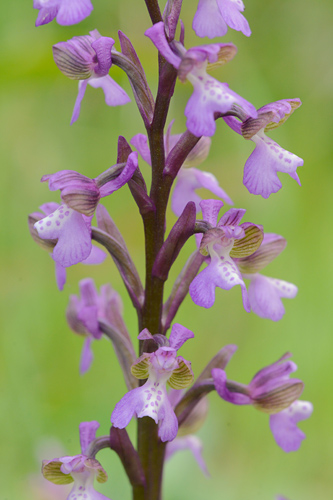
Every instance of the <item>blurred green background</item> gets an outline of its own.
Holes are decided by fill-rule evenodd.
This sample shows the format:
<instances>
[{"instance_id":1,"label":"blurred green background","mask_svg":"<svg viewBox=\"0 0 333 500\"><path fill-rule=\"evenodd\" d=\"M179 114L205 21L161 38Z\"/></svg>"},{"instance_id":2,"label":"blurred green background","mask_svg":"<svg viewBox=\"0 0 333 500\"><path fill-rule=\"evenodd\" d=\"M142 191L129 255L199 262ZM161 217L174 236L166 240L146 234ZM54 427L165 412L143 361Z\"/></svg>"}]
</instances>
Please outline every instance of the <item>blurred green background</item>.
<instances>
[{"instance_id":1,"label":"blurred green background","mask_svg":"<svg viewBox=\"0 0 333 500\"><path fill-rule=\"evenodd\" d=\"M249 407L235 407L220 400L215 393L210 399L211 412L199 433L212 479L204 478L189 452L178 453L165 468L165 499L273 500L278 493L292 500L332 499L332 306L332 134L332 40L333 4L327 0L318 2L253 0L246 3L246 16L254 33L249 39L231 29L222 41L233 41L239 49L236 58L213 75L258 107L281 98L301 97L303 104L285 125L270 134L283 147L304 158L304 167L299 168L302 187L285 174L280 175L284 188L266 200L249 194L242 183L243 165L253 148L252 143L244 141L219 120L210 155L201 168L213 172L238 207L247 208L247 220L263 224L266 231L281 234L289 241L286 249L264 273L299 285L298 297L291 301L285 300L286 315L278 324L244 312L238 286L229 292L218 290L215 305L211 310L200 309L188 298L175 319L194 331L196 338L183 348L182 355L191 361L196 375L223 344L236 343L239 347L227 371L230 378L248 384L255 372L290 350L299 368L296 376L306 382L302 398L314 402L312 419L299 424L308 436L297 453L285 454L275 443L269 429L267 416ZM41 175L71 168L93 178L116 161L117 135L124 135L127 139L144 130L134 103L116 109L105 106L101 91L88 88L77 124L69 125L77 90L76 83L65 78L53 63L51 45L97 28L101 34L117 39L118 28L130 36L144 65L151 88L156 92L156 53L151 43L142 33L151 25L142 0L93 0L94 12L78 26L62 27L54 23L35 29L36 14L29 1L3 2L0 33L3 59L1 86L2 191L1 304L0 392L1 396L1 500L47 500L66 497L65 488L58 487L59 494L38 490L40 455L52 459L55 439L69 455L79 453L78 428L80 421L98 419L101 434L109 432L111 411L126 389L111 346L104 340L93 345L95 360L89 373L80 378L78 369L82 340L68 329L64 314L69 295L78 292L78 280L88 276L94 277L98 286L109 280L123 298L126 322L134 340L137 333L136 318L114 264L110 260L98 267L76 266L68 270L68 282L62 294L56 288L53 263L48 255L31 240L27 226L27 215L49 200L59 201L58 192L52 195L40 181ZM126 187L104 202L123 234L142 276L144 269L143 241L140 217ZM109 474L109 481L99 490L114 500L130 499L130 491L116 455L104 450L98 455ZM183 111L192 86L178 84L168 120L175 118L174 132L181 133L185 126ZM203 43L190 28L197 2L184 0L182 18L185 22L187 46ZM184 249L171 276L171 283L194 245L191 241ZM112 68L111 75L130 93L129 83L118 68ZM149 168L141 161L142 169L148 180ZM176 220L170 212L168 227ZM133 422L129 431L135 435Z\"/></svg>"}]
</instances>

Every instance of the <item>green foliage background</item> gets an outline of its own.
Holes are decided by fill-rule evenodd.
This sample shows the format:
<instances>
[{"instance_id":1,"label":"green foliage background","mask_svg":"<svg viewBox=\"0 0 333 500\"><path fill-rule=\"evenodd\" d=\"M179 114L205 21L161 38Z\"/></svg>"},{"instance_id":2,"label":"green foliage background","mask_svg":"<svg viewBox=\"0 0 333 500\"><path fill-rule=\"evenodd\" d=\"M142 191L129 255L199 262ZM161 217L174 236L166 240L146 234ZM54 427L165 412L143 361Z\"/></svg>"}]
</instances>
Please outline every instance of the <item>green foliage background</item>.
<instances>
[{"instance_id":1,"label":"green foliage background","mask_svg":"<svg viewBox=\"0 0 333 500\"><path fill-rule=\"evenodd\" d=\"M332 3L327 0L316 2L247 0L246 16L254 33L249 39L231 29L222 41L233 41L238 47L238 56L214 75L258 107L278 99L300 97L304 104L285 125L270 135L285 148L304 158L304 166L299 169L302 187L282 173L283 189L266 200L249 194L242 183L242 168L253 147L219 121L209 157L201 168L213 172L238 207L247 208L247 220L263 224L266 231L281 234L289 241L286 249L266 273L298 284L298 298L285 302L286 315L278 324L244 312L238 287L228 292L218 291L213 309L204 311L187 299L176 320L194 331L196 338L183 348L182 355L191 361L196 375L223 344L236 343L239 347L228 369L229 377L246 384L258 370L289 350L299 367L296 376L305 381L304 399L314 402L313 417L300 425L308 436L297 453L286 454L274 444L266 416L249 407L232 407L213 394L208 419L198 434L204 442L204 454L212 479L204 478L188 451L177 454L165 469L165 498L175 500L211 498L230 500L271 500L279 493L291 500L329 499L332 494L332 309L332 89ZM1 86L2 189L1 300L0 376L1 412L1 499L24 500L66 498L60 486L58 497L33 490L39 480L39 450L45 447L44 458L54 458L52 440L59 440L67 454L78 454L78 426L80 421L96 419L101 422L101 433L108 433L111 410L126 390L111 346L104 340L94 344L95 361L89 373L80 378L78 368L82 340L68 329L64 314L69 294L78 293L78 280L88 276L94 277L98 286L109 280L123 298L127 325L134 340L138 332L135 316L112 261L98 267L77 266L68 270L68 282L62 294L56 288L52 260L30 237L26 223L27 215L49 200L59 201L58 192L53 195L38 181L43 174L71 168L93 178L116 161L117 135L129 138L144 130L134 103L113 109L104 105L102 92L88 88L78 122L70 128L69 122L78 87L59 72L52 59L51 45L97 28L104 35L116 38L119 28L132 38L154 92L156 88L156 53L150 41L142 33L150 26L143 0L93 0L95 8L91 16L77 26L62 27L54 23L34 29L36 13L28 1L3 2L0 33L3 59ZM104 202L121 230L141 274L144 270L142 226L127 187ZM114 500L130 499L130 491L117 457L105 450L99 456L109 473L109 481L99 490ZM192 88L178 83L169 119L176 118L174 132L182 132L185 126L183 111ZM188 46L208 42L197 39L190 26L197 2L184 0L183 14ZM112 68L111 75L130 93L129 83L118 68ZM195 243L191 242L184 250L171 277L171 283ZM141 162L147 180L150 169ZM168 227L176 220L170 212ZM134 424L129 429L135 438Z\"/></svg>"}]
</instances>

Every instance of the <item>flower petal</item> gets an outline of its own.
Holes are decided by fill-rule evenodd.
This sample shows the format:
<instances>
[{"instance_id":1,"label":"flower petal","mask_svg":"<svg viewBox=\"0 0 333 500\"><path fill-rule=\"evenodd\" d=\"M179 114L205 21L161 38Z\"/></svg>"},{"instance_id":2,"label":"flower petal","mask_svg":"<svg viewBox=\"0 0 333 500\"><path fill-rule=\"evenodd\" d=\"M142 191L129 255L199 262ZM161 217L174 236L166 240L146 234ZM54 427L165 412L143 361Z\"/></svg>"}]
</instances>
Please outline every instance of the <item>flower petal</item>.
<instances>
[{"instance_id":1,"label":"flower petal","mask_svg":"<svg viewBox=\"0 0 333 500\"><path fill-rule=\"evenodd\" d=\"M236 285L240 285L242 290L242 296L244 308L248 313L250 311L250 307L247 296L246 287L235 265L231 260L219 258L214 256L207 268L199 273L192 282L189 288L189 292L192 299L196 304L202 307L208 308L212 307L215 301L215 288L218 287L227 290L229 290Z\"/></svg>"},{"instance_id":2,"label":"flower petal","mask_svg":"<svg viewBox=\"0 0 333 500\"><path fill-rule=\"evenodd\" d=\"M234 244L230 252L230 256L233 258L245 257L254 253L260 246L263 239L263 232L262 227L251 223L243 223L238 227L244 230L245 236L239 239L235 239Z\"/></svg>"},{"instance_id":3,"label":"flower petal","mask_svg":"<svg viewBox=\"0 0 333 500\"><path fill-rule=\"evenodd\" d=\"M199 0L198 7L195 15L193 21L192 27L198 37L208 37L212 39L219 36L223 36L227 33L228 27L222 16L219 8L217 4L216 0Z\"/></svg>"},{"instance_id":4,"label":"flower petal","mask_svg":"<svg viewBox=\"0 0 333 500\"><path fill-rule=\"evenodd\" d=\"M85 93L87 87L88 81L89 80L80 80L78 83L78 94L75 103L72 115L70 124L72 125L78 118L80 113L81 103Z\"/></svg>"},{"instance_id":5,"label":"flower petal","mask_svg":"<svg viewBox=\"0 0 333 500\"><path fill-rule=\"evenodd\" d=\"M248 22L245 18L240 12L244 10L244 3L240 0L217 0L218 5L221 13L227 25L231 28L235 30L240 31L246 36L251 36L251 31Z\"/></svg>"},{"instance_id":6,"label":"flower petal","mask_svg":"<svg viewBox=\"0 0 333 500\"><path fill-rule=\"evenodd\" d=\"M101 186L100 191L101 197L107 196L119 189L123 186L130 180L138 166L138 152L132 152L128 157L126 165L120 174L114 179Z\"/></svg>"},{"instance_id":7,"label":"flower petal","mask_svg":"<svg viewBox=\"0 0 333 500\"><path fill-rule=\"evenodd\" d=\"M180 356L177 357L178 367L172 373L171 377L169 378L168 383L171 388L179 390L180 389L184 389L188 387L192 383L194 379L194 375L191 367L191 363Z\"/></svg>"},{"instance_id":8,"label":"flower petal","mask_svg":"<svg viewBox=\"0 0 333 500\"><path fill-rule=\"evenodd\" d=\"M117 428L125 428L129 423L133 416L141 411L145 403L144 399L143 392L145 385L144 386L136 388L132 390L125 394L121 400L117 403L112 413L111 418L111 423Z\"/></svg>"},{"instance_id":9,"label":"flower petal","mask_svg":"<svg viewBox=\"0 0 333 500\"><path fill-rule=\"evenodd\" d=\"M137 134L131 139L130 144L134 146L137 150L145 162L146 161L151 167L151 158L147 135L142 134Z\"/></svg>"},{"instance_id":10,"label":"flower petal","mask_svg":"<svg viewBox=\"0 0 333 500\"><path fill-rule=\"evenodd\" d=\"M58 24L66 26L76 24L80 22L87 17L88 17L93 9L93 7L90 0L68 0L60 2L59 11L57 16L57 20Z\"/></svg>"},{"instance_id":11,"label":"flower petal","mask_svg":"<svg viewBox=\"0 0 333 500\"><path fill-rule=\"evenodd\" d=\"M82 350L80 364L80 374L82 375L88 371L94 358L94 356L91 347L91 342L93 341L93 337L89 336L88 335L85 339Z\"/></svg>"},{"instance_id":12,"label":"flower petal","mask_svg":"<svg viewBox=\"0 0 333 500\"><path fill-rule=\"evenodd\" d=\"M278 171L287 173L300 184L299 178L296 172L297 168L303 165L303 160L297 156L283 149L276 143L270 139L261 132L251 138L256 144L255 149L245 163L243 182L250 193L260 195L267 199L273 193L277 192L283 186L277 175Z\"/></svg>"},{"instance_id":13,"label":"flower petal","mask_svg":"<svg viewBox=\"0 0 333 500\"><path fill-rule=\"evenodd\" d=\"M181 59L172 51L168 43L166 38L164 26L164 22L161 21L155 24L150 28L145 31L145 35L150 38L153 43L161 54L165 57L165 59L177 69L181 63Z\"/></svg>"},{"instance_id":14,"label":"flower petal","mask_svg":"<svg viewBox=\"0 0 333 500\"><path fill-rule=\"evenodd\" d=\"M90 421L88 422L84 422L80 423L79 428L80 441L82 454L86 454L87 449L90 444L96 437L96 432L100 426L99 422L97 421Z\"/></svg>"},{"instance_id":15,"label":"flower petal","mask_svg":"<svg viewBox=\"0 0 333 500\"><path fill-rule=\"evenodd\" d=\"M194 338L194 333L190 330L183 326L177 323L175 323L172 328L169 339L170 345L173 348L177 351L186 341L192 338Z\"/></svg>"},{"instance_id":16,"label":"flower petal","mask_svg":"<svg viewBox=\"0 0 333 500\"><path fill-rule=\"evenodd\" d=\"M170 403L166 396L158 412L158 418L159 424L158 435L162 442L172 441L177 436L178 428L178 420Z\"/></svg>"},{"instance_id":17,"label":"flower petal","mask_svg":"<svg viewBox=\"0 0 333 500\"><path fill-rule=\"evenodd\" d=\"M88 257L91 251L91 236L86 223L82 215L69 208L65 205L61 205L59 209L35 224L37 230L40 237L44 239L59 239L52 253L53 259L64 267L68 267L84 260Z\"/></svg>"},{"instance_id":18,"label":"flower petal","mask_svg":"<svg viewBox=\"0 0 333 500\"><path fill-rule=\"evenodd\" d=\"M283 317L285 310L280 297L293 298L296 296L298 290L296 286L290 283L284 281L266 277L259 274L256 274L251 280L248 291L250 304L254 313L263 318L271 319L273 321L279 321Z\"/></svg>"},{"instance_id":19,"label":"flower petal","mask_svg":"<svg viewBox=\"0 0 333 500\"><path fill-rule=\"evenodd\" d=\"M250 274L259 272L277 257L285 248L287 243L285 239L281 236L276 234L270 233L265 233L264 238L260 246L253 254L246 257L242 258L236 260L237 265L241 273L245 274L250 273Z\"/></svg>"},{"instance_id":20,"label":"flower petal","mask_svg":"<svg viewBox=\"0 0 333 500\"><path fill-rule=\"evenodd\" d=\"M66 268L57 262L55 262L55 268L56 282L59 290L62 291L66 282Z\"/></svg>"},{"instance_id":21,"label":"flower petal","mask_svg":"<svg viewBox=\"0 0 333 500\"><path fill-rule=\"evenodd\" d=\"M270 428L276 442L285 452L296 451L299 449L302 441L306 436L301 430L297 428L297 423L302 420L309 418L311 416L313 409L311 402L299 401L295 401L289 408L278 413L270 416Z\"/></svg>"},{"instance_id":22,"label":"flower petal","mask_svg":"<svg viewBox=\"0 0 333 500\"><path fill-rule=\"evenodd\" d=\"M115 106L127 104L130 100L130 99L126 92L122 88L122 87L115 82L109 75L107 75L97 78L89 78L88 84L94 88L102 88L105 96L105 101L107 105L111 106Z\"/></svg>"}]
</instances>

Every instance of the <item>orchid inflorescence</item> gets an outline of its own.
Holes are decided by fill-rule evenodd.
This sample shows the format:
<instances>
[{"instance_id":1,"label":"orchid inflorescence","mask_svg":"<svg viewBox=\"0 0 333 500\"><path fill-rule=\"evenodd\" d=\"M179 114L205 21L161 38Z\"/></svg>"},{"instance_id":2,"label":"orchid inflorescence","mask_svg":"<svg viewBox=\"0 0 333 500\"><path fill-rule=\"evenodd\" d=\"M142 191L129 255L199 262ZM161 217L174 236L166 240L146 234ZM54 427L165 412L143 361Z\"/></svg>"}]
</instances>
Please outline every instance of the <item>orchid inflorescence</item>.
<instances>
[{"instance_id":1,"label":"orchid inflorescence","mask_svg":"<svg viewBox=\"0 0 333 500\"><path fill-rule=\"evenodd\" d=\"M293 284L261 274L262 269L280 254L287 244L281 235L265 232L260 223L242 222L247 210L235 208L224 210L224 204L234 204L213 174L196 168L207 159L219 117L240 136L255 143L255 148L244 166L244 184L249 192L267 198L283 187L276 172L287 173L300 184L297 169L304 161L275 143L266 133L282 124L302 104L298 98L279 100L256 109L253 104L210 75L212 68L230 62L238 50L232 43L215 43L186 48L184 42L185 27L179 18L183 0L168 0L162 14L158 0L144 0L153 24L144 32L159 53L159 81L157 95L154 99L138 56L130 39L119 30L120 52L115 49L115 40L95 30L54 45L53 54L56 65L65 76L78 82L78 93L70 124L78 119L87 85L103 89L106 104L110 106L124 105L130 101L129 95L108 75L113 64L122 69L129 78L134 98L147 133L139 133L128 140L120 135L116 163L92 179L73 170L64 170L42 176L51 191L60 191L61 204L50 200L29 216L29 227L33 239L48 251L55 264L57 286L62 291L66 282L66 268L79 263L101 265L110 253L122 278L139 319L139 350L137 354L123 318L121 297L109 284L103 285L98 293L92 278L80 280L80 296L71 295L66 315L70 328L84 338L80 367L81 375L88 371L93 360L93 341L106 337L111 341L122 370L128 392L112 407L110 435L96 437L99 422L81 422L80 427L81 454L45 460L42 469L44 477L55 484L75 483L67 499L101 500L107 498L94 489L94 480L106 482L107 474L95 456L103 448L109 448L119 455L133 489L134 500L161 500L161 481L164 462L180 449L190 449L204 473L209 474L202 455L202 443L193 433L202 425L207 413L207 395L214 390L224 401L237 405L249 405L269 415L269 425L276 443L286 452L296 451L305 437L296 424L312 414L312 403L299 400L304 388L303 381L289 377L297 368L288 353L258 372L247 386L227 379L226 366L238 347L233 345L224 346L208 363L200 375L195 377L189 361L177 353L188 340L194 338L194 332L173 320L188 292L194 304L204 308L213 308L217 287L227 291L239 284L244 311L278 322L285 312L281 298L295 298L298 288ZM122 236L101 200L128 184L142 218L145 232L146 266L146 282L144 286ZM242 0L199 0L192 26L197 36L213 38L225 35L229 27L250 37L251 30L243 14L244 6ZM38 10L36 27L55 20L62 25L75 24L89 16L93 8L90 0L34 0L34 8ZM174 119L165 130L170 103L177 79L192 84L193 92L184 108L187 129L181 134L171 134ZM188 239L194 239L197 248L188 260L175 282L168 299L164 302L163 290L173 264ZM138 421L138 449L134 448L125 428L134 417ZM165 216L169 199L177 221L165 238ZM150 193L139 167L139 156L150 166L152 179ZM196 191L202 188L219 199L202 199ZM94 214L98 225L92 225Z\"/></svg>"}]
</instances>

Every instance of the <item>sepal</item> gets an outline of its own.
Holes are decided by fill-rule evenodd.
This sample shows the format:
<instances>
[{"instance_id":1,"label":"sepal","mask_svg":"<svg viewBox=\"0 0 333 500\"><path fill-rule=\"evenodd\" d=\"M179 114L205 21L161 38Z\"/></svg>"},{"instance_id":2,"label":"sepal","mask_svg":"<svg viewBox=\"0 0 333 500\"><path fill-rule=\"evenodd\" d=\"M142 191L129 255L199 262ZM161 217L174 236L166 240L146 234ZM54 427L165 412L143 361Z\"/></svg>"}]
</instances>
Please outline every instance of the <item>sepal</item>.
<instances>
[{"instance_id":1,"label":"sepal","mask_svg":"<svg viewBox=\"0 0 333 500\"><path fill-rule=\"evenodd\" d=\"M252 274L256 273L260 271L275 259L285 248L287 243L286 239L279 235L271 233L265 233L263 240L259 248L252 254L246 257L241 258L236 260L237 265L242 274Z\"/></svg>"},{"instance_id":2,"label":"sepal","mask_svg":"<svg viewBox=\"0 0 333 500\"><path fill-rule=\"evenodd\" d=\"M270 414L274 414L286 409L296 400L297 400L302 393L304 388L304 384L299 380L293 378L290 382L267 393L256 397L253 401L253 406L257 409L265 413Z\"/></svg>"},{"instance_id":3,"label":"sepal","mask_svg":"<svg viewBox=\"0 0 333 500\"><path fill-rule=\"evenodd\" d=\"M74 480L70 474L64 474L61 469L63 462L58 459L52 460L43 460L42 465L42 473L45 479L55 484L60 485L71 484ZM72 459L72 457L62 457L68 459Z\"/></svg>"},{"instance_id":4,"label":"sepal","mask_svg":"<svg viewBox=\"0 0 333 500\"><path fill-rule=\"evenodd\" d=\"M193 382L194 378L193 372L191 368L191 363L180 356L177 359L178 363L178 367L173 371L171 376L168 381L170 387L177 390L186 388Z\"/></svg>"},{"instance_id":5,"label":"sepal","mask_svg":"<svg viewBox=\"0 0 333 500\"><path fill-rule=\"evenodd\" d=\"M131 371L132 375L139 379L143 380L148 378L149 377L150 359L151 355L148 353L143 353L138 359L131 367Z\"/></svg>"},{"instance_id":6,"label":"sepal","mask_svg":"<svg viewBox=\"0 0 333 500\"><path fill-rule=\"evenodd\" d=\"M244 229L245 235L244 237L239 239L235 239L233 246L230 252L230 257L235 258L247 257L255 252L260 246L263 240L264 235L262 226L257 225L250 223L244 223L238 226Z\"/></svg>"},{"instance_id":7,"label":"sepal","mask_svg":"<svg viewBox=\"0 0 333 500\"><path fill-rule=\"evenodd\" d=\"M217 60L214 62L209 62L207 66L207 70L210 71L215 69L229 62L234 58L237 53L237 48L234 44L230 43L225 43L227 44L219 44L220 48L217 54Z\"/></svg>"}]
</instances>

